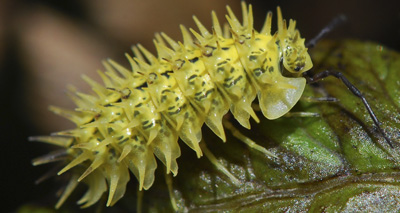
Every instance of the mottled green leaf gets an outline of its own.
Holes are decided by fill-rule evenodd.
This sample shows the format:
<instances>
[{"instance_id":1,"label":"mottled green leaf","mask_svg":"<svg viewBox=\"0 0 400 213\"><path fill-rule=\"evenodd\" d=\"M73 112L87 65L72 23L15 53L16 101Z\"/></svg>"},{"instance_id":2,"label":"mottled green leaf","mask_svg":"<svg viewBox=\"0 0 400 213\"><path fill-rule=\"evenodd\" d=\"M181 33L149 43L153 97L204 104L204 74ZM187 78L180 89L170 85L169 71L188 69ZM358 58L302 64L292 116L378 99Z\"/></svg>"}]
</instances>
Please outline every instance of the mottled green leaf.
<instances>
[{"instance_id":1,"label":"mottled green leaf","mask_svg":"<svg viewBox=\"0 0 400 213\"><path fill-rule=\"evenodd\" d=\"M173 180L174 196L181 211L188 210L195 212L214 211L276 212L291 211L334 212L338 211L347 212L361 211L392 212L400 211L400 158L399 154L400 126L400 54L374 43L366 43L352 40L339 42L321 42L312 51L315 73L327 69L333 69L344 73L349 80L362 91L382 123L382 127L395 146L391 149L373 123L362 102L349 91L338 79L331 77L307 88L304 97L336 97L338 102L311 102L303 100L291 111L296 112L318 112L320 117L285 117L272 121L264 119L259 124L253 123L250 131L237 126L240 131L277 155L279 159L272 159L255 150L251 149L231 136L225 144L206 129L204 135L207 146L223 165L237 178L243 183L240 187L233 185L229 178L215 168L206 157L197 160L192 150L185 148L179 162L179 174ZM144 210L164 211L172 209L163 174L159 173L155 186L144 194Z\"/></svg>"}]
</instances>

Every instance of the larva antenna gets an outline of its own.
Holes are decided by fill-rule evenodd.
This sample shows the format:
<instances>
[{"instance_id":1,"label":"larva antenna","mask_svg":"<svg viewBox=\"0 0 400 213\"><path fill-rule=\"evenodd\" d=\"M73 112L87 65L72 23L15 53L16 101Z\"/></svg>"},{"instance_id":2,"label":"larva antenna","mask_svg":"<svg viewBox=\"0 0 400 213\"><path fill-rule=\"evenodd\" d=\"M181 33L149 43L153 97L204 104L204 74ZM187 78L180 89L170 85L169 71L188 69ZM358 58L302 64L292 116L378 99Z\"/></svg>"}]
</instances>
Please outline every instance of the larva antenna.
<instances>
[{"instance_id":1,"label":"larva antenna","mask_svg":"<svg viewBox=\"0 0 400 213\"><path fill-rule=\"evenodd\" d=\"M361 99L371 118L378 129L380 133L385 139L388 145L392 148L394 148L392 143L383 130L380 125L379 121L368 102L361 92L340 72L335 71L331 70L326 70L316 74L312 77L308 76L305 72L303 75L306 79L308 84L309 83L314 83L326 78L326 77L331 76L335 77L340 80L341 80L344 85L357 97Z\"/></svg>"},{"instance_id":2,"label":"larva antenna","mask_svg":"<svg viewBox=\"0 0 400 213\"><path fill-rule=\"evenodd\" d=\"M347 17L343 14L340 14L329 22L318 34L307 42L305 46L308 48L310 48L314 47L319 40L334 29L339 25L342 24L347 21Z\"/></svg>"}]
</instances>

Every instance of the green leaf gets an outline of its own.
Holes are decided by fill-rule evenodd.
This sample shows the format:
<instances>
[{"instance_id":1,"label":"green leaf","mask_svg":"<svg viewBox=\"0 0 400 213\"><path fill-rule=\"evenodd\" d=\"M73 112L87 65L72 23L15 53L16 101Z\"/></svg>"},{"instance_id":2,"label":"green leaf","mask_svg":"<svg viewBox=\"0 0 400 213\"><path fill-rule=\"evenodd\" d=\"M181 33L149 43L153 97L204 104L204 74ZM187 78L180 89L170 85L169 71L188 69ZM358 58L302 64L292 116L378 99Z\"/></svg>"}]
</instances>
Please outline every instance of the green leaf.
<instances>
[{"instance_id":1,"label":"green leaf","mask_svg":"<svg viewBox=\"0 0 400 213\"><path fill-rule=\"evenodd\" d=\"M263 118L259 124L252 123L252 130L245 130L237 125L241 132L277 155L278 159L271 159L259 152L248 147L232 136L228 137L227 143L223 143L208 130L204 130L205 143L218 160L238 179L242 182L242 186L235 186L228 177L215 168L206 157L197 160L192 150L184 148L182 156L179 160L179 174L173 178L173 193L180 211L190 210L195 212L214 211L276 212L287 211L335 212L374 211L395 212L400 211L400 154L399 150L400 128L400 55L378 44L349 40L338 42L321 42L312 51L315 73L329 68L341 72L363 93L382 124L383 129L395 147L391 149L375 126L361 101L355 96L336 78L330 77L314 85L309 85L304 94L305 97L335 97L339 102L309 102L301 99L292 112L317 112L320 117L285 117L271 121ZM171 210L170 198L161 169L154 187L144 193L144 209L158 211Z\"/></svg>"}]
</instances>

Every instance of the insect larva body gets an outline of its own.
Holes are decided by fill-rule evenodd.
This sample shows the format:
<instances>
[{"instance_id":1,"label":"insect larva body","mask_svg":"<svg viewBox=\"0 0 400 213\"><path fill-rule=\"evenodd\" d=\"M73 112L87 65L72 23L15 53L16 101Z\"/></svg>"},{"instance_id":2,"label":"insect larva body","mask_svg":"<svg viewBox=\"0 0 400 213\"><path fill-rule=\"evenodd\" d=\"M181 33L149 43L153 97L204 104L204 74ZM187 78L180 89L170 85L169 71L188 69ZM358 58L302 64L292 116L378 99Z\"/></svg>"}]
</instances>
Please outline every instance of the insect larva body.
<instances>
[{"instance_id":1,"label":"insect larva body","mask_svg":"<svg viewBox=\"0 0 400 213\"><path fill-rule=\"evenodd\" d=\"M53 136L33 137L32 140L41 141L64 147L65 151L62 157L56 157L52 154L34 160L35 165L61 160L65 160L68 164L57 174L68 172L72 173L70 182L56 206L60 206L81 180L89 185L88 191L78 203L86 207L94 204L108 188L109 193L107 206L113 205L124 195L127 182L130 178L129 170L135 175L139 183L139 189L149 189L154 181L154 172L157 166L156 157L166 166L166 171L178 175L178 166L176 160L180 155L179 138L196 152L197 157L204 155L199 145L202 138L201 129L204 123L218 136L224 141L226 140L223 124L223 116L230 110L235 119L244 127L250 128L249 117L259 122L258 118L251 105L257 95L262 114L269 119L276 119L286 114L299 101L307 81L300 74L312 68L312 63L304 43L295 27L295 21L290 20L288 28L278 7L278 32L271 34L272 13L269 13L263 29L259 32L253 29L253 20L252 9L243 2L243 25L239 22L229 7L227 19L230 26L223 31L213 11L213 29L211 33L194 17L201 34L191 30L196 40L193 40L187 29L181 25L183 43L174 41L165 34L157 35L154 42L158 53L157 58L140 45L133 48L135 58L128 56L132 71L125 68L110 60L104 63L107 72L99 74L104 82L104 86L86 77L83 79L91 85L95 95L89 95L70 90L69 95L78 108L74 111L52 107L53 111L71 120L77 125L76 129L57 133ZM282 75L283 67L294 76L288 78Z\"/></svg>"}]
</instances>

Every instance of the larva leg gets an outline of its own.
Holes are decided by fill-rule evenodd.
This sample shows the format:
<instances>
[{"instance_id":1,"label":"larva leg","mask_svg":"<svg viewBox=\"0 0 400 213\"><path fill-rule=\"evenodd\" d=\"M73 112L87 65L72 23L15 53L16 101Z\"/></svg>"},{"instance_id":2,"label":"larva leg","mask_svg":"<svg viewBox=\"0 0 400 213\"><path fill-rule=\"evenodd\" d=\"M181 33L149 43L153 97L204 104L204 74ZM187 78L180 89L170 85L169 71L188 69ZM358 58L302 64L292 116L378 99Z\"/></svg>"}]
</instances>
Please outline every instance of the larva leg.
<instances>
[{"instance_id":1,"label":"larva leg","mask_svg":"<svg viewBox=\"0 0 400 213\"><path fill-rule=\"evenodd\" d=\"M284 117L319 117L319 113L309 112L289 112L285 114Z\"/></svg>"},{"instance_id":2,"label":"larva leg","mask_svg":"<svg viewBox=\"0 0 400 213\"><path fill-rule=\"evenodd\" d=\"M141 213L142 211L143 195L144 191L143 190L139 190L138 188L137 193L137 199L136 212Z\"/></svg>"},{"instance_id":3,"label":"larva leg","mask_svg":"<svg viewBox=\"0 0 400 213\"><path fill-rule=\"evenodd\" d=\"M333 97L314 97L304 96L299 99L306 101L307 102L313 103L324 102L338 102L338 99L337 99Z\"/></svg>"},{"instance_id":4,"label":"larva leg","mask_svg":"<svg viewBox=\"0 0 400 213\"><path fill-rule=\"evenodd\" d=\"M393 148L393 146L391 142L380 126L380 123L367 101L360 91L340 72L330 70L326 70L316 74L312 77L310 77L305 74L303 75L306 79L308 84L309 83L314 83L323 79L329 76L333 76L337 78L342 81L351 92L356 96L361 99L368 112L374 123L377 127L382 136L383 136L390 147Z\"/></svg>"},{"instance_id":5,"label":"larva leg","mask_svg":"<svg viewBox=\"0 0 400 213\"><path fill-rule=\"evenodd\" d=\"M218 161L216 158L206 146L204 141L200 141L200 146L203 151L205 155L217 169L226 175L231 181L234 185L239 186L241 185L241 182L231 173L220 163Z\"/></svg>"},{"instance_id":6,"label":"larva leg","mask_svg":"<svg viewBox=\"0 0 400 213\"><path fill-rule=\"evenodd\" d=\"M335 102L339 101L335 98L333 97L311 97L307 96L305 97L301 97L301 100L308 102L314 103L317 102ZM320 115L319 113L309 112L289 112L285 114L284 117L319 117Z\"/></svg>"},{"instance_id":7,"label":"larva leg","mask_svg":"<svg viewBox=\"0 0 400 213\"><path fill-rule=\"evenodd\" d=\"M169 174L165 173L165 178L168 189L171 204L174 211L174 212L178 212L178 208L176 202L175 197L173 193L173 183L172 179L171 174Z\"/></svg>"},{"instance_id":8,"label":"larva leg","mask_svg":"<svg viewBox=\"0 0 400 213\"><path fill-rule=\"evenodd\" d=\"M231 130L232 135L240 140L244 143L251 148L259 151L270 157L277 158L277 156L263 147L259 145L252 140L246 136L244 135L232 125L232 123L227 120L224 120L224 127L226 127L230 132Z\"/></svg>"}]
</instances>

